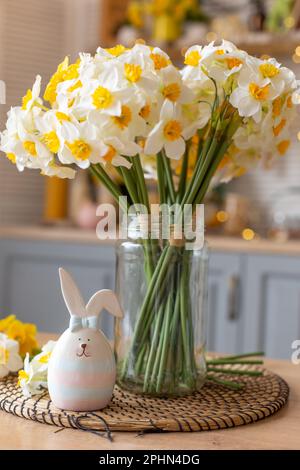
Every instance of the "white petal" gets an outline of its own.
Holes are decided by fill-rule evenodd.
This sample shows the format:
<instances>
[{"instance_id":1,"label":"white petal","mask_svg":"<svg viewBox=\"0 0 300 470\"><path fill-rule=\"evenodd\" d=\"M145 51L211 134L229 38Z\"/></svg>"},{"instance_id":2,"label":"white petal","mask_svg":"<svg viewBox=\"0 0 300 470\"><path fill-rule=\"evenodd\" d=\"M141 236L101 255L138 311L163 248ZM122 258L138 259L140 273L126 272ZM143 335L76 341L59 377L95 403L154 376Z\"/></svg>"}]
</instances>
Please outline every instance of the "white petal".
<instances>
[{"instance_id":1,"label":"white petal","mask_svg":"<svg viewBox=\"0 0 300 470\"><path fill-rule=\"evenodd\" d=\"M149 155L156 154L162 149L163 145L163 132L162 134L163 123L158 123L155 127L151 132L148 137L145 144L144 153Z\"/></svg>"},{"instance_id":2,"label":"white petal","mask_svg":"<svg viewBox=\"0 0 300 470\"><path fill-rule=\"evenodd\" d=\"M260 102L252 98L248 95L241 99L238 106L238 109L240 116L250 117L257 113L261 108Z\"/></svg>"},{"instance_id":3,"label":"white petal","mask_svg":"<svg viewBox=\"0 0 300 470\"><path fill-rule=\"evenodd\" d=\"M12 354L12 352L9 356L9 358L7 366L11 372L16 372L23 367L23 362L19 354Z\"/></svg>"},{"instance_id":4,"label":"white petal","mask_svg":"<svg viewBox=\"0 0 300 470\"><path fill-rule=\"evenodd\" d=\"M133 166L132 165L128 160L121 156L117 156L112 159L112 163L114 166L118 166L127 167L125 168L129 169Z\"/></svg>"},{"instance_id":5,"label":"white petal","mask_svg":"<svg viewBox=\"0 0 300 470\"><path fill-rule=\"evenodd\" d=\"M163 104L161 110L160 116L161 120L166 121L168 121L174 118L174 105L170 101L166 99Z\"/></svg>"},{"instance_id":6,"label":"white petal","mask_svg":"<svg viewBox=\"0 0 300 470\"><path fill-rule=\"evenodd\" d=\"M141 147L133 142L126 142L123 149L122 150L121 154L128 156L134 156L140 153L142 149L141 148Z\"/></svg>"},{"instance_id":7,"label":"white petal","mask_svg":"<svg viewBox=\"0 0 300 470\"><path fill-rule=\"evenodd\" d=\"M172 159L179 160L182 156L184 154L185 148L185 142L183 138L180 138L174 141L169 141L165 142L165 145L164 145L167 157Z\"/></svg>"}]
</instances>

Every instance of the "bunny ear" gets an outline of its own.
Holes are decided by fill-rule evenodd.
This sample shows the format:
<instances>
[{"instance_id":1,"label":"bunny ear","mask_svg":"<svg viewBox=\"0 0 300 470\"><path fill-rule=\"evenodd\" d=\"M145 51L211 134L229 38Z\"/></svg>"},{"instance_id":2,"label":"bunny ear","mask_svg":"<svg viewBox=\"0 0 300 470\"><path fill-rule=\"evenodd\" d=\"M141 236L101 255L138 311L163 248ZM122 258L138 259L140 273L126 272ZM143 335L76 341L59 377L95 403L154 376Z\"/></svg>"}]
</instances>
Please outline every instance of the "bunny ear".
<instances>
[{"instance_id":1,"label":"bunny ear","mask_svg":"<svg viewBox=\"0 0 300 470\"><path fill-rule=\"evenodd\" d=\"M86 311L84 302L80 292L73 279L69 273L65 270L63 268L59 268L59 273L61 285L62 294L70 314L70 315L74 315L82 317L86 316Z\"/></svg>"},{"instance_id":2,"label":"bunny ear","mask_svg":"<svg viewBox=\"0 0 300 470\"><path fill-rule=\"evenodd\" d=\"M116 295L112 290L105 289L95 293L89 301L86 307L87 315L90 316L98 315L104 308L110 313L115 316L121 318L123 317L123 312L119 303L118 299Z\"/></svg>"}]
</instances>

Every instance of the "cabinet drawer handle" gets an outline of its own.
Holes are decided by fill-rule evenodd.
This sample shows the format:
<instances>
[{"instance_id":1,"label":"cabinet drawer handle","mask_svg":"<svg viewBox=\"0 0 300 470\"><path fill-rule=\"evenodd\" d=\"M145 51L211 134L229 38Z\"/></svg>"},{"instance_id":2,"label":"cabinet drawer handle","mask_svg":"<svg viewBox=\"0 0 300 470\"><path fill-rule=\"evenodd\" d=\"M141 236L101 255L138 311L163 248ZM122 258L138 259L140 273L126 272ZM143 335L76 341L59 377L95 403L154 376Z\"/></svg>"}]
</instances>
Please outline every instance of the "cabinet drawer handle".
<instances>
[{"instance_id":1,"label":"cabinet drawer handle","mask_svg":"<svg viewBox=\"0 0 300 470\"><path fill-rule=\"evenodd\" d=\"M228 320L233 321L237 319L238 317L239 311L238 313L239 307L239 283L240 285L239 277L235 275L232 275L229 280L229 288L228 305L228 309L227 316Z\"/></svg>"}]
</instances>

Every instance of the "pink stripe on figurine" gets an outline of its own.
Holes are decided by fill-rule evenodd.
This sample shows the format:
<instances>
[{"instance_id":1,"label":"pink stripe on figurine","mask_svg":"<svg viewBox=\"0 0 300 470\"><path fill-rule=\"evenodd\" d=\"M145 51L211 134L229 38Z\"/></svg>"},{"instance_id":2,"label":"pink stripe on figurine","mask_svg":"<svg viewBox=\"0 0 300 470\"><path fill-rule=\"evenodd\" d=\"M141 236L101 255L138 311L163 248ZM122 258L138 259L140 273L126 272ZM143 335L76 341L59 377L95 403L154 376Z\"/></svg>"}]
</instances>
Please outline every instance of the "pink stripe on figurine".
<instances>
[{"instance_id":1,"label":"pink stripe on figurine","mask_svg":"<svg viewBox=\"0 0 300 470\"><path fill-rule=\"evenodd\" d=\"M116 369L113 351L106 337L98 327L98 316L104 308L113 315L121 318L123 313L115 293L110 290L102 290L95 293L86 306L74 281L68 272L60 267L59 271L63 296L71 317L69 327L61 336L57 342L50 358L48 372L48 387L50 396L55 406L68 410L79 411L89 411L105 408L111 399L115 383Z\"/></svg>"}]
</instances>

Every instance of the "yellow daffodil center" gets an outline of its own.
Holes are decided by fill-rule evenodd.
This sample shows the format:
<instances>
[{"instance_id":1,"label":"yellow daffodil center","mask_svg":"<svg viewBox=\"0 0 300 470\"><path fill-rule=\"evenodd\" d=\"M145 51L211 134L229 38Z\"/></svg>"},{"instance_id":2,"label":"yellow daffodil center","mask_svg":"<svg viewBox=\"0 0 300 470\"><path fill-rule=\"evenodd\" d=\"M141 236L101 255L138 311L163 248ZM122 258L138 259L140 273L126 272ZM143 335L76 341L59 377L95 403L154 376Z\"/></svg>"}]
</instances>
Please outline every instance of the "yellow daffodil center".
<instances>
[{"instance_id":1,"label":"yellow daffodil center","mask_svg":"<svg viewBox=\"0 0 300 470\"><path fill-rule=\"evenodd\" d=\"M292 97L290 96L288 96L287 101L287 108L292 108L293 106Z\"/></svg>"},{"instance_id":2,"label":"yellow daffodil center","mask_svg":"<svg viewBox=\"0 0 300 470\"><path fill-rule=\"evenodd\" d=\"M127 49L128 50L126 47L120 44L114 47L106 49L106 51L110 54L115 57L117 57L124 53Z\"/></svg>"},{"instance_id":3,"label":"yellow daffodil center","mask_svg":"<svg viewBox=\"0 0 300 470\"><path fill-rule=\"evenodd\" d=\"M179 121L173 120L171 120L165 125L163 133L166 140L170 141L174 141L180 138L182 130L182 127Z\"/></svg>"},{"instance_id":4,"label":"yellow daffodil center","mask_svg":"<svg viewBox=\"0 0 300 470\"><path fill-rule=\"evenodd\" d=\"M36 146L34 142L30 141L24 141L23 144L24 149L30 154L30 155L35 157L37 155Z\"/></svg>"},{"instance_id":5,"label":"yellow daffodil center","mask_svg":"<svg viewBox=\"0 0 300 470\"><path fill-rule=\"evenodd\" d=\"M114 116L113 119L114 123L122 130L126 128L129 124L131 121L132 117L132 113L129 107L125 105L123 105L121 109L121 115L119 116Z\"/></svg>"},{"instance_id":6,"label":"yellow daffodil center","mask_svg":"<svg viewBox=\"0 0 300 470\"><path fill-rule=\"evenodd\" d=\"M264 63L259 66L259 69L264 78L272 78L276 76L279 72L279 70L274 64L268 63Z\"/></svg>"},{"instance_id":7,"label":"yellow daffodil center","mask_svg":"<svg viewBox=\"0 0 300 470\"><path fill-rule=\"evenodd\" d=\"M72 92L76 90L77 89L82 87L82 83L79 79L78 81L76 81L74 85L70 86L67 91L70 92Z\"/></svg>"},{"instance_id":8,"label":"yellow daffodil center","mask_svg":"<svg viewBox=\"0 0 300 470\"><path fill-rule=\"evenodd\" d=\"M22 108L24 111L27 107L28 102L32 99L32 91L29 89L28 89L26 94L22 99Z\"/></svg>"},{"instance_id":9,"label":"yellow daffodil center","mask_svg":"<svg viewBox=\"0 0 300 470\"><path fill-rule=\"evenodd\" d=\"M59 65L57 70L51 78L46 88L44 95L44 99L50 102L51 104L55 102L56 98L56 91L58 84L64 81L69 80L75 79L79 77L79 62L69 65L69 60L67 56L63 62Z\"/></svg>"},{"instance_id":10,"label":"yellow daffodil center","mask_svg":"<svg viewBox=\"0 0 300 470\"><path fill-rule=\"evenodd\" d=\"M9 161L10 159L11 163L16 164L16 155L13 153L7 153L6 156L8 159Z\"/></svg>"},{"instance_id":11,"label":"yellow daffodil center","mask_svg":"<svg viewBox=\"0 0 300 470\"><path fill-rule=\"evenodd\" d=\"M151 110L151 108L149 104L146 104L146 105L142 107L139 113L140 116L144 119L148 118L150 114Z\"/></svg>"},{"instance_id":12,"label":"yellow daffodil center","mask_svg":"<svg viewBox=\"0 0 300 470\"><path fill-rule=\"evenodd\" d=\"M29 380L29 374L23 370L20 370L18 373L18 386L20 386L21 380L24 379L27 381Z\"/></svg>"},{"instance_id":13,"label":"yellow daffodil center","mask_svg":"<svg viewBox=\"0 0 300 470\"><path fill-rule=\"evenodd\" d=\"M71 108L73 105L75 101L75 98L71 98L73 99L69 99L68 103L68 107Z\"/></svg>"},{"instance_id":14,"label":"yellow daffodil center","mask_svg":"<svg viewBox=\"0 0 300 470\"><path fill-rule=\"evenodd\" d=\"M98 87L97 87L92 96L93 105L98 109L106 109L111 106L113 100L113 96L110 91L106 88L100 86Z\"/></svg>"},{"instance_id":15,"label":"yellow daffodil center","mask_svg":"<svg viewBox=\"0 0 300 470\"><path fill-rule=\"evenodd\" d=\"M126 63L124 66L124 73L127 80L132 83L135 83L139 81L141 77L142 73L142 69L140 65L130 64Z\"/></svg>"},{"instance_id":16,"label":"yellow daffodil center","mask_svg":"<svg viewBox=\"0 0 300 470\"><path fill-rule=\"evenodd\" d=\"M91 153L91 148L89 144L79 138L71 143L67 143L67 145L71 152L74 157L78 160L84 160L88 159Z\"/></svg>"},{"instance_id":17,"label":"yellow daffodil center","mask_svg":"<svg viewBox=\"0 0 300 470\"><path fill-rule=\"evenodd\" d=\"M49 352L43 355L39 358L39 362L43 364L47 364L49 361L51 354L51 352Z\"/></svg>"},{"instance_id":18,"label":"yellow daffodil center","mask_svg":"<svg viewBox=\"0 0 300 470\"><path fill-rule=\"evenodd\" d=\"M113 159L116 155L116 150L113 146L109 145L108 147L108 151L107 152L103 157L104 160L111 163Z\"/></svg>"},{"instance_id":19,"label":"yellow daffodil center","mask_svg":"<svg viewBox=\"0 0 300 470\"><path fill-rule=\"evenodd\" d=\"M62 112L58 111L57 113L56 111L56 116L57 118L60 122L65 121L70 121L70 117L66 114Z\"/></svg>"},{"instance_id":20,"label":"yellow daffodil center","mask_svg":"<svg viewBox=\"0 0 300 470\"><path fill-rule=\"evenodd\" d=\"M230 70L236 67L237 67L243 63L240 59L231 57L233 58L227 58L225 59L227 64L228 69L230 69Z\"/></svg>"},{"instance_id":21,"label":"yellow daffodil center","mask_svg":"<svg viewBox=\"0 0 300 470\"><path fill-rule=\"evenodd\" d=\"M261 87L255 83L253 83L253 82L249 84L249 91L253 98L259 101L263 101L267 99L268 98L270 86L268 85Z\"/></svg>"},{"instance_id":22,"label":"yellow daffodil center","mask_svg":"<svg viewBox=\"0 0 300 470\"><path fill-rule=\"evenodd\" d=\"M152 53L151 52L150 57L152 60L153 61L155 70L161 70L161 69L166 67L170 64L170 60L167 59L167 58L160 54L156 53Z\"/></svg>"},{"instance_id":23,"label":"yellow daffodil center","mask_svg":"<svg viewBox=\"0 0 300 470\"><path fill-rule=\"evenodd\" d=\"M277 148L280 155L284 155L287 151L290 145L290 140L284 140L277 144Z\"/></svg>"},{"instance_id":24,"label":"yellow daffodil center","mask_svg":"<svg viewBox=\"0 0 300 470\"><path fill-rule=\"evenodd\" d=\"M56 153L58 152L60 144L59 139L55 131L51 131L51 132L44 134L41 140L48 148L51 152Z\"/></svg>"},{"instance_id":25,"label":"yellow daffodil center","mask_svg":"<svg viewBox=\"0 0 300 470\"><path fill-rule=\"evenodd\" d=\"M9 356L9 352L4 346L0 346L0 365L4 365L8 363Z\"/></svg>"},{"instance_id":26,"label":"yellow daffodil center","mask_svg":"<svg viewBox=\"0 0 300 470\"><path fill-rule=\"evenodd\" d=\"M176 102L180 96L181 90L180 85L176 83L172 83L170 84L165 86L163 90L163 96L173 102Z\"/></svg>"},{"instance_id":27,"label":"yellow daffodil center","mask_svg":"<svg viewBox=\"0 0 300 470\"><path fill-rule=\"evenodd\" d=\"M184 64L186 65L193 66L195 67L199 65L199 60L200 62L201 57L200 53L197 51L192 51L186 55L185 58Z\"/></svg>"},{"instance_id":28,"label":"yellow daffodil center","mask_svg":"<svg viewBox=\"0 0 300 470\"><path fill-rule=\"evenodd\" d=\"M282 108L282 100L280 96L273 101L272 106L272 111L273 117L277 117L280 116Z\"/></svg>"},{"instance_id":29,"label":"yellow daffodil center","mask_svg":"<svg viewBox=\"0 0 300 470\"><path fill-rule=\"evenodd\" d=\"M286 123L286 119L282 119L278 125L273 127L273 133L276 138L281 132L284 127L285 127Z\"/></svg>"},{"instance_id":30,"label":"yellow daffodil center","mask_svg":"<svg viewBox=\"0 0 300 470\"><path fill-rule=\"evenodd\" d=\"M222 49L219 49L218 51L217 49L215 53L218 55L224 55L225 53L226 52Z\"/></svg>"}]
</instances>

